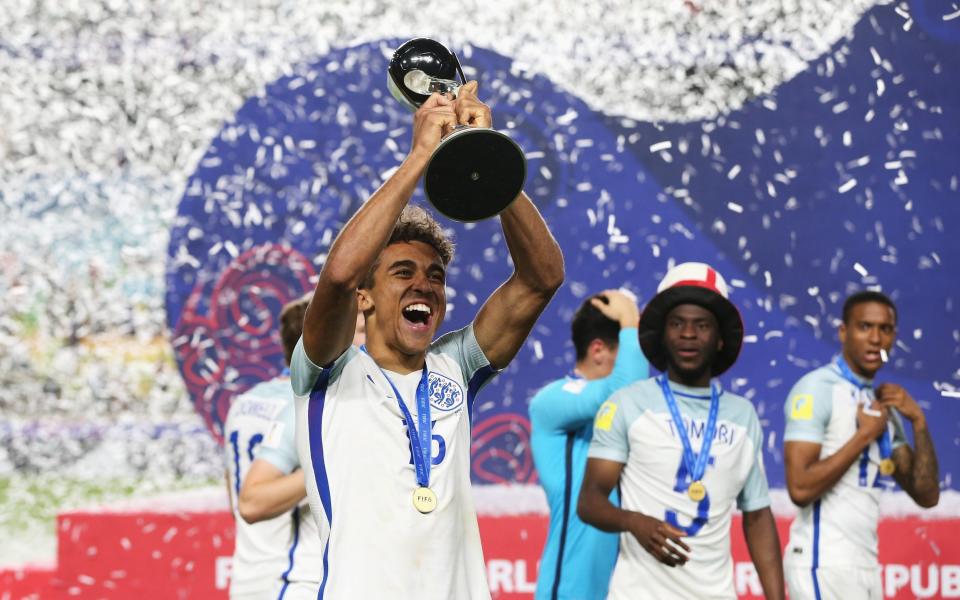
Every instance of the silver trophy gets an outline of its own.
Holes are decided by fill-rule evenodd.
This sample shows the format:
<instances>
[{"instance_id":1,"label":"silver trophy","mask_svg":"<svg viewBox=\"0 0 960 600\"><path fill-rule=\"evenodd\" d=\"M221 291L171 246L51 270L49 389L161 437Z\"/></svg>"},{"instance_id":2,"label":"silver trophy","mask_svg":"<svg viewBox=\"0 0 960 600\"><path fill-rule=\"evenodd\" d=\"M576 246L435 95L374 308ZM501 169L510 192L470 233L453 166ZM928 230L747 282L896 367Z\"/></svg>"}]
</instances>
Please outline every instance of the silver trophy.
<instances>
[{"instance_id":1,"label":"silver trophy","mask_svg":"<svg viewBox=\"0 0 960 600\"><path fill-rule=\"evenodd\" d=\"M433 153L424 176L424 194L438 211L450 218L466 222L478 221L497 215L508 206L522 191L526 174L526 161L521 147L506 134L492 129L460 125L444 138ZM401 104L415 111L435 92L456 98L460 87L466 83L460 63L455 54L439 42L428 38L417 38L404 43L395 51L388 68L388 86L391 93Z\"/></svg>"}]
</instances>

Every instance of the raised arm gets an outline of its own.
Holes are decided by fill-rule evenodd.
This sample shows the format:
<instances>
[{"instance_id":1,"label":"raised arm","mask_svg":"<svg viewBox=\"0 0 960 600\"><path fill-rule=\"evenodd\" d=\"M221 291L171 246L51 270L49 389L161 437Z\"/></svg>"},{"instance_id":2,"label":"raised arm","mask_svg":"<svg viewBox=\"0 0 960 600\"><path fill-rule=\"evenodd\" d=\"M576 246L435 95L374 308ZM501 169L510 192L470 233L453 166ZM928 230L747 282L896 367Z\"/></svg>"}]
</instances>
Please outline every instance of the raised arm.
<instances>
[{"instance_id":1,"label":"raised arm","mask_svg":"<svg viewBox=\"0 0 960 600\"><path fill-rule=\"evenodd\" d=\"M879 418L865 413L862 404L857 411L858 428L856 433L835 453L821 460L820 455L822 444L804 441L786 441L784 446L785 470L788 490L791 500L799 506L805 506L819 498L839 481L843 475L862 453L885 429L887 420L885 409ZM881 408L875 402L872 408Z\"/></svg>"},{"instance_id":2,"label":"raised arm","mask_svg":"<svg viewBox=\"0 0 960 600\"><path fill-rule=\"evenodd\" d=\"M877 397L882 406L895 409L912 423L915 449L911 449L906 443L895 449L892 456L896 467L894 477L897 482L919 506L929 508L937 505L939 500L939 484L938 461L935 450L922 409L903 387L898 385L886 383L877 387Z\"/></svg>"},{"instance_id":3,"label":"raised arm","mask_svg":"<svg viewBox=\"0 0 960 600\"><path fill-rule=\"evenodd\" d=\"M620 291L608 290L590 299L591 304L608 318L620 324L617 353L612 370L608 376L586 381L573 382L548 395L536 395L530 405L530 414L536 426L552 430L568 431L578 429L590 423L605 400L620 388L648 376L648 364L640 349L637 329L639 318L639 312L634 301ZM601 343L598 339L593 342Z\"/></svg>"},{"instance_id":4,"label":"raised arm","mask_svg":"<svg viewBox=\"0 0 960 600\"><path fill-rule=\"evenodd\" d=\"M601 379L604 383L604 391L608 396L621 387L648 376L649 372L648 364L640 349L637 329L639 324L640 312L634 299L618 290L606 290L597 297L591 298L591 304L609 319L617 321L620 326L617 354L610 376Z\"/></svg>"},{"instance_id":5,"label":"raised arm","mask_svg":"<svg viewBox=\"0 0 960 600\"><path fill-rule=\"evenodd\" d=\"M412 195L433 151L439 143L442 135L456 124L456 117L452 102L438 94L433 94L414 115L413 141L410 153L394 174L380 187L343 228L332 245L318 281L316 289L305 316L303 334L304 350L314 364L325 365L333 361L345 351L353 339L357 306L356 292L386 244L397 220Z\"/></svg>"},{"instance_id":6,"label":"raised arm","mask_svg":"<svg viewBox=\"0 0 960 600\"><path fill-rule=\"evenodd\" d=\"M560 249L539 212L526 194L522 192L500 216L504 237L514 264L514 273L488 299L480 310L474 322L474 332L479 345L494 368L504 368L519 350L538 317L563 281L564 274L563 259ZM472 81L460 88L455 108L459 124L481 127L492 127L492 115L489 108L477 98L477 83Z\"/></svg>"},{"instance_id":7,"label":"raised arm","mask_svg":"<svg viewBox=\"0 0 960 600\"><path fill-rule=\"evenodd\" d=\"M564 276L563 258L559 246L547 227L542 217L526 194L522 193L500 216L504 236L514 264L514 272L488 299L475 318L474 330L478 344L494 368L504 368L517 353L539 316L562 283Z\"/></svg>"}]
</instances>

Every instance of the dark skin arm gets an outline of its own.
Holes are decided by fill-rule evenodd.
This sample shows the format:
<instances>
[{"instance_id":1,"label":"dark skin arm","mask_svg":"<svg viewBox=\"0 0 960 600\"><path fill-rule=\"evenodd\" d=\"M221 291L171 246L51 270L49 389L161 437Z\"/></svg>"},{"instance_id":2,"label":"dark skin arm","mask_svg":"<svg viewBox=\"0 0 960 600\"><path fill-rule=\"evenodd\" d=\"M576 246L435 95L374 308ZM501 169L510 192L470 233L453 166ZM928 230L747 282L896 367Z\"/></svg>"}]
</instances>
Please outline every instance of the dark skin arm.
<instances>
[{"instance_id":1,"label":"dark skin arm","mask_svg":"<svg viewBox=\"0 0 960 600\"><path fill-rule=\"evenodd\" d=\"M922 409L903 387L895 384L885 383L877 387L876 393L879 403L886 408L896 408L902 416L912 423L915 449L911 449L907 444L896 449L891 456L896 466L894 477L898 484L920 506L928 508L938 505L940 491L938 462L935 450Z\"/></svg>"},{"instance_id":2,"label":"dark skin arm","mask_svg":"<svg viewBox=\"0 0 960 600\"><path fill-rule=\"evenodd\" d=\"M562 253L541 215L527 195L523 192L499 216L506 243L514 265L514 273L485 301L474 322L474 332L478 343L493 368L504 368L518 352L536 321L564 280L564 266ZM481 127L492 127L492 116L489 108L478 100L476 82L471 82L461 88L456 103L456 112L460 124Z\"/></svg>"},{"instance_id":3,"label":"dark skin arm","mask_svg":"<svg viewBox=\"0 0 960 600\"><path fill-rule=\"evenodd\" d=\"M757 570L764 593L765 598L769 600L784 600L785 594L784 579L781 556L781 547L774 517L769 507L762 509L743 513L742 525L745 538L751 558Z\"/></svg>"},{"instance_id":4,"label":"dark skin arm","mask_svg":"<svg viewBox=\"0 0 960 600\"><path fill-rule=\"evenodd\" d=\"M558 245L539 213L525 193L521 194L500 216L505 239L515 266L514 273L489 298L478 313L474 325L475 336L480 347L494 368L503 368L512 360L526 339L537 319L562 283L564 276L563 258Z\"/></svg>"},{"instance_id":5,"label":"dark skin arm","mask_svg":"<svg viewBox=\"0 0 960 600\"><path fill-rule=\"evenodd\" d=\"M789 441L784 444L785 470L788 490L791 500L797 505L803 507L819 498L836 484L853 463L859 458L864 449L870 445L886 428L887 418L885 410L879 404L873 403L872 410L880 410L881 416L873 416L864 412L863 406L858 407L857 418L859 426L854 436L835 453L820 460L821 444L811 442Z\"/></svg>"},{"instance_id":6,"label":"dark skin arm","mask_svg":"<svg viewBox=\"0 0 960 600\"><path fill-rule=\"evenodd\" d=\"M332 245L305 316L303 332L304 349L311 361L318 365L327 365L343 353L351 343L354 335L357 306L357 290L385 246L396 222L413 193L433 151L444 133L456 125L456 115L452 101L434 93L417 111L414 117L413 142L410 153L394 174L387 180L346 224Z\"/></svg>"},{"instance_id":7,"label":"dark skin arm","mask_svg":"<svg viewBox=\"0 0 960 600\"><path fill-rule=\"evenodd\" d=\"M581 520L601 530L616 533L628 531L635 537L644 549L659 561L670 567L681 566L687 562L690 549L682 540L684 532L662 521L638 512L623 510L609 502L609 495L619 481L624 465L618 462L593 458L589 458L577 506L577 513Z\"/></svg>"}]
</instances>

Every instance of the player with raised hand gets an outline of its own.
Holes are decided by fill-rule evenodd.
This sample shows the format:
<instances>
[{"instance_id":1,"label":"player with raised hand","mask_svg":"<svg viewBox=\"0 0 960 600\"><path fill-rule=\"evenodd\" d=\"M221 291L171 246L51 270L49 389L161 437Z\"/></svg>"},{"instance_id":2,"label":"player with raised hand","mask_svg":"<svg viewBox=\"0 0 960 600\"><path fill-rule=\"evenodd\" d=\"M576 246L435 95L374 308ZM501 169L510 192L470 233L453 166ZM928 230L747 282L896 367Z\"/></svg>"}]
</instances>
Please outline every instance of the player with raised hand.
<instances>
[{"instance_id":1,"label":"player with raised hand","mask_svg":"<svg viewBox=\"0 0 960 600\"><path fill-rule=\"evenodd\" d=\"M531 200L523 192L499 217L515 271L493 292L467 327L434 339L446 311L446 270L454 250L437 223L423 210L407 204L442 136L460 122L487 128L492 122L490 109L476 98L477 83L462 86L456 101L434 94L415 113L411 150L401 165L345 225L331 247L305 318L303 336L292 357L292 381L297 400L298 450L305 473L309 502L319 520L324 552L320 598L463 599L490 598L470 486L470 417L477 391L511 361L563 279L563 260L558 246ZM353 314L358 307L365 317L367 341L363 349L352 348Z\"/></svg>"},{"instance_id":2,"label":"player with raised hand","mask_svg":"<svg viewBox=\"0 0 960 600\"><path fill-rule=\"evenodd\" d=\"M543 386L531 401L529 409L531 425L531 449L541 484L546 494L550 510L550 523L546 542L541 558L535 598L541 600L604 598L617 555L618 536L585 524L576 516L576 507L587 459L587 453L593 433L592 422L600 406L615 390L648 376L648 365L640 350L637 329L639 311L635 300L620 290L607 290L587 299L574 314L571 326L576 362L572 374Z\"/></svg>"}]
</instances>

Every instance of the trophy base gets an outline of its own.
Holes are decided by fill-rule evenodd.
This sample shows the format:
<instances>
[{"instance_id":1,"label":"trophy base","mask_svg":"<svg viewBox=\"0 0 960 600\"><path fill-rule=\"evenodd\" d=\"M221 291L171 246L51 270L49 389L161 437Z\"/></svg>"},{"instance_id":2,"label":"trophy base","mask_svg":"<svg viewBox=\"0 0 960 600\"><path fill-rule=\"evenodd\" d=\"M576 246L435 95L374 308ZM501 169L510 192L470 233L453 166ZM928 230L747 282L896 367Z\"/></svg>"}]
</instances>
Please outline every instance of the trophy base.
<instances>
[{"instance_id":1,"label":"trophy base","mask_svg":"<svg viewBox=\"0 0 960 600\"><path fill-rule=\"evenodd\" d=\"M493 129L481 128L465 128L456 130L445 138L433 153L424 177L424 190L427 198L439 212L452 219L464 222L474 222L495 216L507 208L523 189L526 173L526 161L522 150L518 144L506 135Z\"/></svg>"}]
</instances>

